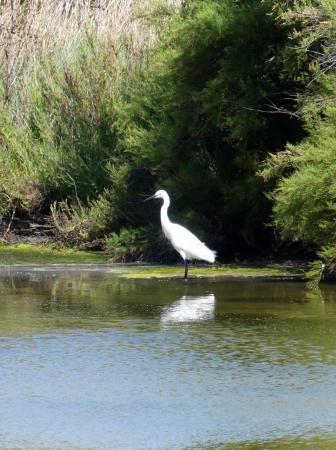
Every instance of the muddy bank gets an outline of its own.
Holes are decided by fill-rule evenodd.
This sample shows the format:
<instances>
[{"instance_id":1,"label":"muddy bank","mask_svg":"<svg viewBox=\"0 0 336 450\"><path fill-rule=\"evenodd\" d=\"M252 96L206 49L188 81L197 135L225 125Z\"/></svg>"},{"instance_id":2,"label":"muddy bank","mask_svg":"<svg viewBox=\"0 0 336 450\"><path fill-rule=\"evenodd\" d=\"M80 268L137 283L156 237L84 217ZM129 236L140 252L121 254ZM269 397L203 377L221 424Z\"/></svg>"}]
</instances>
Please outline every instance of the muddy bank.
<instances>
[{"instance_id":1,"label":"muddy bank","mask_svg":"<svg viewBox=\"0 0 336 450\"><path fill-rule=\"evenodd\" d=\"M49 216L38 215L21 218L13 216L11 217L3 217L0 221L0 240L5 243L10 244L20 243L29 244L39 244L50 243L55 241L54 227Z\"/></svg>"}]
</instances>

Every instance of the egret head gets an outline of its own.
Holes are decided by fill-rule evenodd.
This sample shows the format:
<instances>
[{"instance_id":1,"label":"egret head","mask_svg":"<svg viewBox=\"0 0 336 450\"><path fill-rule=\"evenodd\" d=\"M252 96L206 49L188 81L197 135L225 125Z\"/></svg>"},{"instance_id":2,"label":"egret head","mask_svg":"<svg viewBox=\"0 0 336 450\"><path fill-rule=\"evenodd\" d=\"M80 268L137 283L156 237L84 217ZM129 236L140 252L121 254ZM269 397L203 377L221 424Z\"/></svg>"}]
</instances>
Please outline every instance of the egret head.
<instances>
[{"instance_id":1,"label":"egret head","mask_svg":"<svg viewBox=\"0 0 336 450\"><path fill-rule=\"evenodd\" d=\"M166 191L162 190L158 190L154 195L144 200L145 201L147 201L151 199L158 199L160 198L164 200L167 199L169 199L169 197Z\"/></svg>"}]
</instances>

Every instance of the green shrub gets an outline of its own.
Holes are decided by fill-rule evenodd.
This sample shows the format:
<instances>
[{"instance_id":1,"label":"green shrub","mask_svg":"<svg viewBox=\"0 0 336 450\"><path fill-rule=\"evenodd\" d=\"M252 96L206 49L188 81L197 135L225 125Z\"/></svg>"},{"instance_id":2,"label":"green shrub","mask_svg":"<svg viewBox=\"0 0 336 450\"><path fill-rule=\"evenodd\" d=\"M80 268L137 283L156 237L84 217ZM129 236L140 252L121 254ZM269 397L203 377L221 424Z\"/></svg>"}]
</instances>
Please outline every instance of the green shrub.
<instances>
[{"instance_id":1,"label":"green shrub","mask_svg":"<svg viewBox=\"0 0 336 450\"><path fill-rule=\"evenodd\" d=\"M235 252L238 245L243 245L264 234L264 224L269 221L271 203L263 193L272 186L273 180L267 184L256 174L268 153L283 150L288 140L295 142L302 137L302 125L289 114L281 113L294 108L294 100L289 99L288 91L295 92L301 85L297 72L289 73L283 56L289 30L278 22L275 1L228 1L223 2L209 1L190 1L176 14L172 16L150 56L146 67L134 73L137 88L121 92L123 108L118 109L118 120L125 124L122 142L132 169L126 175L135 192L148 192L160 187L167 189L174 201L174 207L181 212L179 221L188 226L192 218L198 217L197 230L209 236L209 245L213 245L221 252ZM273 114L272 105L277 105L280 114Z\"/></svg>"},{"instance_id":2,"label":"green shrub","mask_svg":"<svg viewBox=\"0 0 336 450\"><path fill-rule=\"evenodd\" d=\"M292 9L288 10L282 17L289 25L298 24L292 33L293 47L287 51L298 61L309 61L309 69L305 75L307 86L298 98L298 113L303 121L307 136L296 145L287 144L287 150L268 158L261 173L265 177L272 177L277 180L277 186L271 195L274 201L274 224L285 240L302 242L307 247L314 247L321 259L314 263L307 276L316 284L327 270L334 270L334 262L336 258L335 235L336 199L336 184L335 180L336 164L336 75L334 67L334 60L336 36L335 3L329 0L320 0L316 2L297 2Z\"/></svg>"},{"instance_id":3,"label":"green shrub","mask_svg":"<svg viewBox=\"0 0 336 450\"><path fill-rule=\"evenodd\" d=\"M177 256L176 252L161 232L150 227L141 227L143 228L131 229L121 229L119 233L112 233L105 238L106 251L111 255L111 260L115 262L136 261L155 261L160 263L165 262L169 262L177 260Z\"/></svg>"}]
</instances>

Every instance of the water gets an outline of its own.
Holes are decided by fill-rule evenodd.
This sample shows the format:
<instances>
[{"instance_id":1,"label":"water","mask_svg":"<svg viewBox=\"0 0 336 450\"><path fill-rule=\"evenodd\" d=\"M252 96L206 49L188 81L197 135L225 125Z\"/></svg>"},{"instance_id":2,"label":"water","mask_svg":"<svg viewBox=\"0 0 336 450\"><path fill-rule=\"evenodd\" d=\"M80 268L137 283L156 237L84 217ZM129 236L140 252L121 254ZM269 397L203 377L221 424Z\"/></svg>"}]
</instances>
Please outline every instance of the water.
<instances>
[{"instance_id":1,"label":"water","mask_svg":"<svg viewBox=\"0 0 336 450\"><path fill-rule=\"evenodd\" d=\"M321 291L315 293L308 291L303 283L247 280L189 280L187 291L182 280L129 280L104 271L26 270L13 268L0 272L0 448L32 450L92 450L273 449L336 449L336 285L324 285Z\"/></svg>"}]
</instances>

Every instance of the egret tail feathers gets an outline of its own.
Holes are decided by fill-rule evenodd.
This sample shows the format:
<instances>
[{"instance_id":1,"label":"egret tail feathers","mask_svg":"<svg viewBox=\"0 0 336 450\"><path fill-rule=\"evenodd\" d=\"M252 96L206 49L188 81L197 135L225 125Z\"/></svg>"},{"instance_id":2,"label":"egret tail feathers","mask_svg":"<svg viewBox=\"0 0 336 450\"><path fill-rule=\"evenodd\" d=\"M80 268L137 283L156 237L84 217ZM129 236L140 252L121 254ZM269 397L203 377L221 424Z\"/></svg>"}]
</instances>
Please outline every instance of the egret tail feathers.
<instances>
[{"instance_id":1,"label":"egret tail feathers","mask_svg":"<svg viewBox=\"0 0 336 450\"><path fill-rule=\"evenodd\" d=\"M212 250L205 246L206 254L205 253L203 259L208 262L213 263L215 262L215 259L217 255L217 252Z\"/></svg>"},{"instance_id":2,"label":"egret tail feathers","mask_svg":"<svg viewBox=\"0 0 336 450\"><path fill-rule=\"evenodd\" d=\"M199 243L202 245L199 245L191 251L190 252L186 252L186 255L187 259L195 259L202 260L206 261L210 263L214 263L216 256L217 252L210 249L203 244Z\"/></svg>"}]
</instances>

